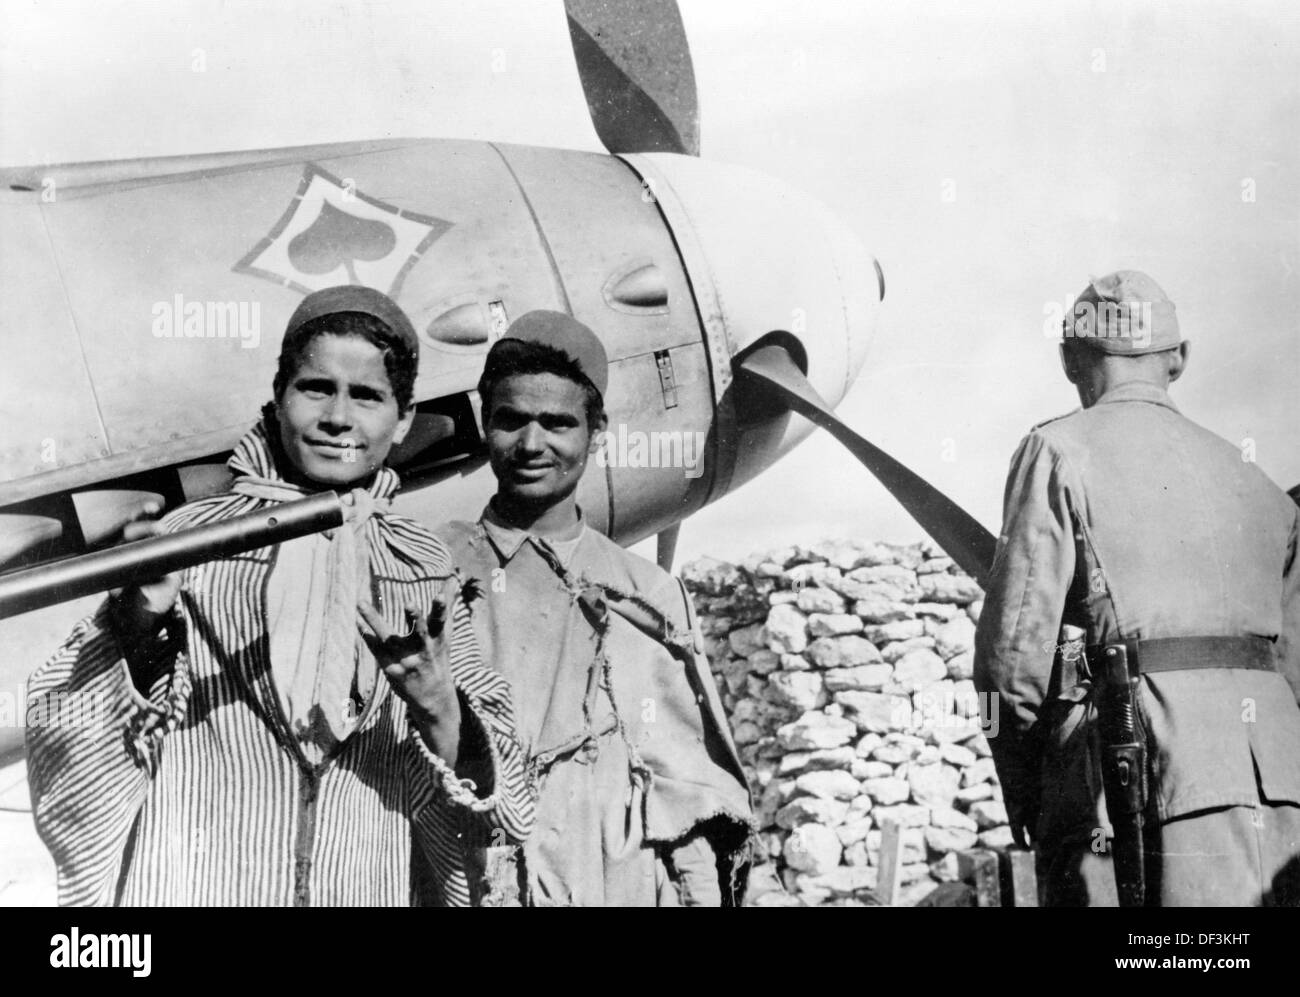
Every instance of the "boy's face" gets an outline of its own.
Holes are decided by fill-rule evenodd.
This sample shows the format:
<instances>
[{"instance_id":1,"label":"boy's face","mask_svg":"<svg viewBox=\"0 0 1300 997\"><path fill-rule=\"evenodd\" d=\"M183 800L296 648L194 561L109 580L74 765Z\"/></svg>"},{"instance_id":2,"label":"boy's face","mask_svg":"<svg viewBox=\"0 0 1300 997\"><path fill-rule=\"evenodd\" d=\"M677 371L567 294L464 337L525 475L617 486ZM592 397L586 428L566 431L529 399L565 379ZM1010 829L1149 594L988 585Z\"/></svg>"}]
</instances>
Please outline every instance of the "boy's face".
<instances>
[{"instance_id":1,"label":"boy's face","mask_svg":"<svg viewBox=\"0 0 1300 997\"><path fill-rule=\"evenodd\" d=\"M588 455L599 442L593 431L603 430L604 426L588 427L583 388L572 381L551 373L513 375L492 389L492 405L485 428L491 466L498 482L499 494L536 508L551 508L574 493L585 469Z\"/></svg>"},{"instance_id":2,"label":"boy's face","mask_svg":"<svg viewBox=\"0 0 1300 997\"><path fill-rule=\"evenodd\" d=\"M307 484L329 488L350 487L373 475L380 468L392 447L406 436L414 416L414 406L401 415L384 364L382 351L362 337L319 334L310 341L299 366L286 385L276 405L282 448L296 474Z\"/></svg>"}]
</instances>

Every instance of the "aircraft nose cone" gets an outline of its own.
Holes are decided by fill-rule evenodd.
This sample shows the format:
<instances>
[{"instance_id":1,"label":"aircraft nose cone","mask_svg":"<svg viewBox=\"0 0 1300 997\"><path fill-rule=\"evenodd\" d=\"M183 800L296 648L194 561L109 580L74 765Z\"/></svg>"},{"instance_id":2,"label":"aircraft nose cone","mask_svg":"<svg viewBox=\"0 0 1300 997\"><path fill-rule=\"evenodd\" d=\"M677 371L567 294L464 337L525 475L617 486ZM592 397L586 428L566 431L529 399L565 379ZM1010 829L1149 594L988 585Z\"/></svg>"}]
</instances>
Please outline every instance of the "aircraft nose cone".
<instances>
[{"instance_id":1,"label":"aircraft nose cone","mask_svg":"<svg viewBox=\"0 0 1300 997\"><path fill-rule=\"evenodd\" d=\"M670 154L637 154L622 157L643 177L648 195L655 197L680 249L708 336L724 341L728 361L775 332L794 338L802 349L808 380L831 405L838 404L854 381L865 359L883 294L883 272L854 233L817 200L763 174L737 166Z\"/></svg>"}]
</instances>

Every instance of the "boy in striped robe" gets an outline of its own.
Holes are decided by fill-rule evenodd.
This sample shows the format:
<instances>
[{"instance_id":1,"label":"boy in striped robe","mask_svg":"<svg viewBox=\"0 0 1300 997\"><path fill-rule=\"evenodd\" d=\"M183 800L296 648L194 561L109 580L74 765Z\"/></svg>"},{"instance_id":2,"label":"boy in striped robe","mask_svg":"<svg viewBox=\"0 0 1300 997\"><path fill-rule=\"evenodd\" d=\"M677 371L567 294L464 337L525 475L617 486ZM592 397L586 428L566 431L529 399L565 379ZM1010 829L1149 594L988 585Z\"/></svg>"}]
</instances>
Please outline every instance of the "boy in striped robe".
<instances>
[{"instance_id":1,"label":"boy in striped robe","mask_svg":"<svg viewBox=\"0 0 1300 997\"><path fill-rule=\"evenodd\" d=\"M57 863L59 903L107 905L469 905L476 900L480 847L525 839L533 819L507 682L482 663L463 592L444 545L421 525L387 511L400 482L383 461L411 427L418 342L409 320L387 296L363 287L336 287L312 293L296 309L284 337L272 403L228 460L235 479L230 492L186 504L148 532L172 532L256 511L329 488L341 494L348 513L340 528L206 564L109 597L31 679L31 697L54 706L88 696L101 706L99 723L73 726L53 722L28 728L29 772L37 829Z\"/></svg>"}]
</instances>

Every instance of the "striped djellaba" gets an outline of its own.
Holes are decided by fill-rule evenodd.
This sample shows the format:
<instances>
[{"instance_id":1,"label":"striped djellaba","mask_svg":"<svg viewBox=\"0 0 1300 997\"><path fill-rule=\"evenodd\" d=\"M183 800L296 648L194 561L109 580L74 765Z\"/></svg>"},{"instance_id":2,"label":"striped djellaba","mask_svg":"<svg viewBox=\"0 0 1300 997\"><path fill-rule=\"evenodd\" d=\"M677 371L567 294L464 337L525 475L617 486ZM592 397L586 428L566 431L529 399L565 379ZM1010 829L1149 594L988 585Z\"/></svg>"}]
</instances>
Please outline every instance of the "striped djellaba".
<instances>
[{"instance_id":1,"label":"striped djellaba","mask_svg":"<svg viewBox=\"0 0 1300 997\"><path fill-rule=\"evenodd\" d=\"M410 722L405 705L381 674L353 732L317 765L308 760L286 719L268 659L266 583L279 547L208 562L186 572L177 611L153 651L164 664L146 696L137 691L108 619L108 602L76 626L66 642L29 682L32 701L55 703L94 696L104 722L60 725L56 712L28 730L29 776L37 828L56 863L61 905L470 905L476 900L482 846L524 840L534 819L506 681L483 664L464 601L451 619L451 669L462 702L463 744L475 743L490 760L490 785L477 787L428 750ZM419 524L397 515L375 514L365 524L374 604L395 633L407 630L406 604L430 605L452 571L445 547ZM163 520L173 532L255 511L273 503L247 494L226 494L185 505ZM265 429L260 423L239 445L229 463L236 476L277 477ZM382 468L369 490L381 502L397 490L397 475Z\"/></svg>"}]
</instances>

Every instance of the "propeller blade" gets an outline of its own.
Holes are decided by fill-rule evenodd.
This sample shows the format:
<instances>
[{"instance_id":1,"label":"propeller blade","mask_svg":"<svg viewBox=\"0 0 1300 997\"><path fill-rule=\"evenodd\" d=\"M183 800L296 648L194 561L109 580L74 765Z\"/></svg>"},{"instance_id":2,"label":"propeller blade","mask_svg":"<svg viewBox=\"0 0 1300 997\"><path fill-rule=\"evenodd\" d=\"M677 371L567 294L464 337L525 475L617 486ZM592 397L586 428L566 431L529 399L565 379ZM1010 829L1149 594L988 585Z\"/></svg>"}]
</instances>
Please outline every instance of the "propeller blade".
<instances>
[{"instance_id":1,"label":"propeller blade","mask_svg":"<svg viewBox=\"0 0 1300 997\"><path fill-rule=\"evenodd\" d=\"M750 354L738 363L737 371L753 381L777 392L790 408L826 430L848 449L900 502L907 511L963 570L984 587L990 571L996 545L995 537L963 509L919 476L844 425L808 381L787 352L779 346L763 346Z\"/></svg>"},{"instance_id":2,"label":"propeller blade","mask_svg":"<svg viewBox=\"0 0 1300 997\"><path fill-rule=\"evenodd\" d=\"M693 66L681 16L675 0L644 0L635 4L606 0L565 0L570 36L591 119L601 141L611 153L668 152L699 156L699 108Z\"/></svg>"},{"instance_id":3,"label":"propeller blade","mask_svg":"<svg viewBox=\"0 0 1300 997\"><path fill-rule=\"evenodd\" d=\"M657 536L656 558L659 568L671 574L681 523L677 522L663 530Z\"/></svg>"}]
</instances>

